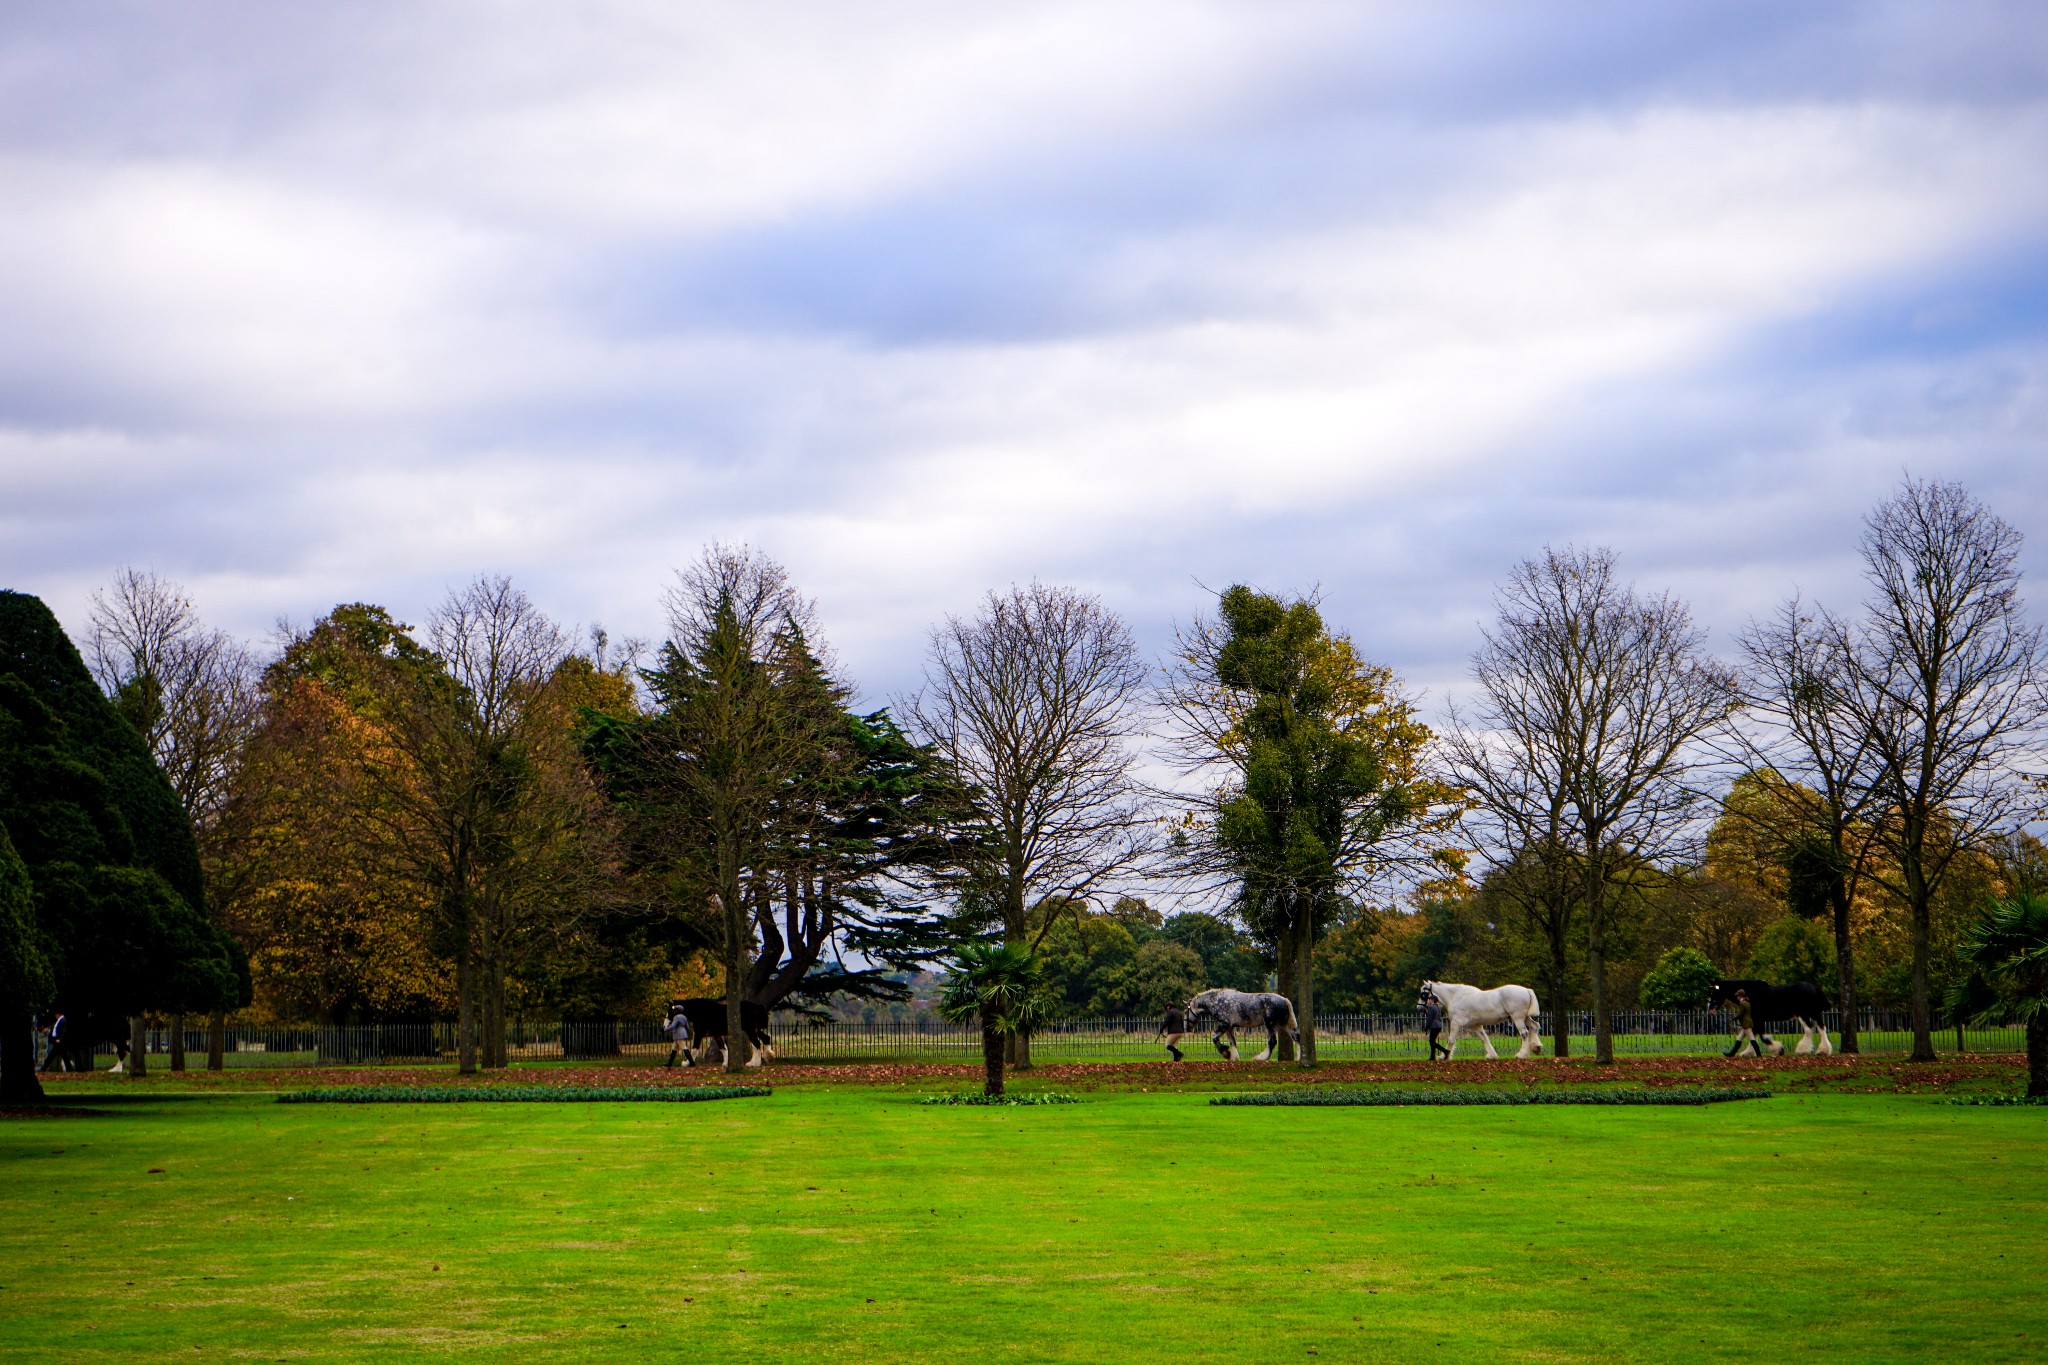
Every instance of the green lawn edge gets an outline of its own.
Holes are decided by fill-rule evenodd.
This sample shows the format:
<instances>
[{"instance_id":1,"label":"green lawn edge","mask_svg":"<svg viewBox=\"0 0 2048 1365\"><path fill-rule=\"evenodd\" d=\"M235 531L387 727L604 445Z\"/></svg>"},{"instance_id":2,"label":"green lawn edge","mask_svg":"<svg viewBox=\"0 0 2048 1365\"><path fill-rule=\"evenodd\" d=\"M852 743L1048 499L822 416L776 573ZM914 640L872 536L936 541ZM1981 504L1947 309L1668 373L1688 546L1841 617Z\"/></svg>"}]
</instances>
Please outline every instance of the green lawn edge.
<instances>
[{"instance_id":1,"label":"green lawn edge","mask_svg":"<svg viewBox=\"0 0 2048 1365\"><path fill-rule=\"evenodd\" d=\"M1770 1089L1722 1087L1674 1087L1657 1089L1573 1091L1511 1090L1440 1091L1340 1089L1284 1090L1211 1097L1209 1105L1252 1107L1556 1105L1697 1105L1772 1097Z\"/></svg>"},{"instance_id":2,"label":"green lawn edge","mask_svg":"<svg viewBox=\"0 0 2048 1365\"><path fill-rule=\"evenodd\" d=\"M275 1101L282 1104L378 1104L646 1102L681 1103L769 1096L771 1088L745 1085L684 1087L667 1086L595 1087L528 1085L471 1085L467 1086L347 1086L280 1092Z\"/></svg>"}]
</instances>

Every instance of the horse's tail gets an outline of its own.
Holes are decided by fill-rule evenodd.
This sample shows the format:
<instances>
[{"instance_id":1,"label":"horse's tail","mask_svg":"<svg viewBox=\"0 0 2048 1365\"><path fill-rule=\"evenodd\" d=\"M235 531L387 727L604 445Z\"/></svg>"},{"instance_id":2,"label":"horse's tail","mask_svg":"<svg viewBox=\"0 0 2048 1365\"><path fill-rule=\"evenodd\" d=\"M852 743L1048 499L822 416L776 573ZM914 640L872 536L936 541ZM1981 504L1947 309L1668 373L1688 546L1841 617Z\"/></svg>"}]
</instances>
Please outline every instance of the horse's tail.
<instances>
[{"instance_id":1,"label":"horse's tail","mask_svg":"<svg viewBox=\"0 0 2048 1365\"><path fill-rule=\"evenodd\" d=\"M1286 1009L1285 1026L1299 1035L1299 1025L1293 1002L1284 996L1279 998Z\"/></svg>"}]
</instances>

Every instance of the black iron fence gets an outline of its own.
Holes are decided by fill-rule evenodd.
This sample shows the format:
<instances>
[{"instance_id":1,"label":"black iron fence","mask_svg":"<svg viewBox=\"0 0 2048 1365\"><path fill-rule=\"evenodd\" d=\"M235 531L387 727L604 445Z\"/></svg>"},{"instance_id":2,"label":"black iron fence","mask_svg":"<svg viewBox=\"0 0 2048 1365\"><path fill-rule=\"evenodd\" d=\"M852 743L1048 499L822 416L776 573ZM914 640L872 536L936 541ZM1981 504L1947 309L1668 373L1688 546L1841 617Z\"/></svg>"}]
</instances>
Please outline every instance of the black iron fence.
<instances>
[{"instance_id":1,"label":"black iron fence","mask_svg":"<svg viewBox=\"0 0 2048 1365\"><path fill-rule=\"evenodd\" d=\"M226 1030L223 1061L229 1067L413 1064L451 1057L456 1049L455 1024L440 1022L340 1027L233 1027ZM777 1057L786 1061L976 1061L981 1055L978 1029L926 1014L858 1021L820 1020L779 1012L769 1021ZM655 1020L515 1022L506 1029L507 1053L516 1060L663 1058L673 1045ZM1616 1011L1611 1018L1617 1055L1708 1055L1726 1050L1733 1040L1727 1014L1710 1011ZM1051 1024L1032 1038L1033 1057L1040 1060L1107 1061L1163 1059L1157 1018L1139 1019L1068 1019ZM1325 1061L1424 1058L1427 1041L1418 1015L1322 1014L1316 1018L1318 1053ZM1935 1030L1934 1041L1939 1052L2011 1052L2025 1049L2021 1026L1950 1026ZM1865 1054L1903 1054L1912 1048L1910 1017L1903 1010L1859 1010L1859 1047ZM1593 1026L1590 1011L1569 1014L1572 1053L1591 1053ZM203 1026L183 1033L188 1067L204 1066L209 1039ZM172 1052L173 1037L167 1028L147 1032L147 1048L152 1057ZM1210 1055L1207 1029L1191 1032L1180 1046L1190 1056ZM1496 1051L1509 1056L1521 1045L1511 1028L1491 1029ZM1546 1054L1554 1050L1555 1016L1546 1012L1537 1018ZM1470 1034L1457 1046L1460 1057L1484 1056L1484 1046ZM1264 1035L1244 1034L1239 1038L1242 1057L1264 1048ZM1831 1044L1840 1047L1840 1014L1831 1011L1826 1020ZM1797 1029L1777 1036L1789 1053L1801 1042ZM115 1057L103 1047L99 1065L110 1066Z\"/></svg>"}]
</instances>

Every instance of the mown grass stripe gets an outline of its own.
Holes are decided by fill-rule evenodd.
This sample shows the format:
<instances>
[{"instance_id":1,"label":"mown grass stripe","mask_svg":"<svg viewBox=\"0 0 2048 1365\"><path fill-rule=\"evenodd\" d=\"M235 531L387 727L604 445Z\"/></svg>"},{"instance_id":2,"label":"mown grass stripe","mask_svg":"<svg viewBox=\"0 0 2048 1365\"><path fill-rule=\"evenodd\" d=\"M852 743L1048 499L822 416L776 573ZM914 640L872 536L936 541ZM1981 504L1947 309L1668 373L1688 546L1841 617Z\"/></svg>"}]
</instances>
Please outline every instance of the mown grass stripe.
<instances>
[{"instance_id":1,"label":"mown grass stripe","mask_svg":"<svg viewBox=\"0 0 2048 1365\"><path fill-rule=\"evenodd\" d=\"M1328 1089L1283 1090L1213 1097L1208 1103L1215 1106L1391 1106L1550 1105L1697 1105L1738 1100L1769 1098L1771 1091L1759 1088L1673 1087L1660 1089L1564 1091L1552 1090L1449 1090L1439 1091Z\"/></svg>"},{"instance_id":2,"label":"mown grass stripe","mask_svg":"<svg viewBox=\"0 0 2048 1365\"><path fill-rule=\"evenodd\" d=\"M276 1097L280 1104L468 1103L693 1102L768 1096L770 1088L746 1085L685 1087L663 1086L618 1087L518 1085L473 1085L465 1086L343 1086L283 1092Z\"/></svg>"}]
</instances>

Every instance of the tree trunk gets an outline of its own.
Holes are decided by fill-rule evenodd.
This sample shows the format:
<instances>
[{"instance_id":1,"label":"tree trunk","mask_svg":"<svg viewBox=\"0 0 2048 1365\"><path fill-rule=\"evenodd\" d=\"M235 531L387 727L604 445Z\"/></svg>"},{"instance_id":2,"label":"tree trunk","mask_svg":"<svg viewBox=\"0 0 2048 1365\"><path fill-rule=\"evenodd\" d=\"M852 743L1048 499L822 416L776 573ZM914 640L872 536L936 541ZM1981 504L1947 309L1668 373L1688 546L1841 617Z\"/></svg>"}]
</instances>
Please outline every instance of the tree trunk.
<instances>
[{"instance_id":1,"label":"tree trunk","mask_svg":"<svg viewBox=\"0 0 2048 1365\"><path fill-rule=\"evenodd\" d=\"M501 955L494 950L486 965L484 988L484 1016L482 1046L483 1064L486 1069L503 1069L507 1064L505 1039L504 998L504 968Z\"/></svg>"},{"instance_id":2,"label":"tree trunk","mask_svg":"<svg viewBox=\"0 0 2048 1365\"><path fill-rule=\"evenodd\" d=\"M1559 937L1551 942L1552 973L1551 992L1553 1019L1553 1057L1561 1059L1570 1057L1570 1016L1569 977L1565 942Z\"/></svg>"},{"instance_id":3,"label":"tree trunk","mask_svg":"<svg viewBox=\"0 0 2048 1365\"><path fill-rule=\"evenodd\" d=\"M2028 1069L2028 1083L2027 1094L2031 1097L2048 1097L2048 1010L2037 1010L2028 1020L2026 1030Z\"/></svg>"},{"instance_id":4,"label":"tree trunk","mask_svg":"<svg viewBox=\"0 0 2048 1365\"><path fill-rule=\"evenodd\" d=\"M724 952L726 979L726 1039L724 1070L727 1074L743 1074L753 1050L743 1027L744 986L747 973L746 910L743 900L735 888L728 888L729 894L719 899L724 927Z\"/></svg>"},{"instance_id":5,"label":"tree trunk","mask_svg":"<svg viewBox=\"0 0 2048 1365\"><path fill-rule=\"evenodd\" d=\"M1275 990L1291 997L1296 988L1298 968L1298 948L1295 925L1289 923L1282 926L1275 942L1276 956ZM1276 1060L1284 1062L1297 1060L1297 1052L1292 1040L1282 1038L1274 1054Z\"/></svg>"},{"instance_id":6,"label":"tree trunk","mask_svg":"<svg viewBox=\"0 0 2048 1365\"><path fill-rule=\"evenodd\" d=\"M129 1018L130 1048L128 1073L131 1078L141 1078L147 1075L146 1051L147 1037L146 1023L143 1016L137 1015Z\"/></svg>"},{"instance_id":7,"label":"tree trunk","mask_svg":"<svg viewBox=\"0 0 2048 1365\"><path fill-rule=\"evenodd\" d=\"M225 1035L225 1011L216 1010L210 1015L209 1026L207 1070L212 1071L222 1071L224 1067Z\"/></svg>"},{"instance_id":8,"label":"tree trunk","mask_svg":"<svg viewBox=\"0 0 2048 1365\"><path fill-rule=\"evenodd\" d=\"M475 1042L475 979L474 954L465 935L457 956L457 980L458 1002L457 1035L458 1075L473 1075L478 1070Z\"/></svg>"},{"instance_id":9,"label":"tree trunk","mask_svg":"<svg viewBox=\"0 0 2048 1365\"><path fill-rule=\"evenodd\" d=\"M1003 1037L1002 1044L1005 1058L1010 1068L1021 1071L1031 1070L1032 1066L1030 1036L1024 1032ZM1006 924L1005 940L1007 945L1031 948L1029 936L1022 918L1021 891L1011 907L1015 917Z\"/></svg>"},{"instance_id":10,"label":"tree trunk","mask_svg":"<svg viewBox=\"0 0 2048 1365\"><path fill-rule=\"evenodd\" d=\"M1313 918L1304 913L1296 957L1297 984L1291 1002L1294 1006L1300 1039L1300 1066L1305 1069L1316 1066L1316 1047L1313 992Z\"/></svg>"},{"instance_id":11,"label":"tree trunk","mask_svg":"<svg viewBox=\"0 0 2048 1365\"><path fill-rule=\"evenodd\" d=\"M1614 1058L1611 1024L1605 979L1605 948L1603 915L1597 907L1589 914L1589 973L1593 996L1594 1020L1595 1063L1599 1065L1612 1065Z\"/></svg>"},{"instance_id":12,"label":"tree trunk","mask_svg":"<svg viewBox=\"0 0 2048 1365\"><path fill-rule=\"evenodd\" d=\"M1831 895L1834 930L1838 962L1838 1001L1841 1017L1839 1052L1852 1055L1859 1053L1857 1009L1849 898L1846 888L1838 885Z\"/></svg>"},{"instance_id":13,"label":"tree trunk","mask_svg":"<svg viewBox=\"0 0 2048 1365\"><path fill-rule=\"evenodd\" d=\"M1005 943L1032 948L1026 920L1026 879L1027 865L1021 845L1014 837L1007 843L1004 879L1005 909ZM1005 1052L1009 1064L1014 1070L1027 1071L1033 1068L1029 1034L1018 1033L1005 1039Z\"/></svg>"},{"instance_id":14,"label":"tree trunk","mask_svg":"<svg viewBox=\"0 0 2048 1365\"><path fill-rule=\"evenodd\" d=\"M9 1006L3 1018L7 1021L0 1029L0 1104L27 1104L41 1102L45 1096L35 1069L35 1019L29 1012Z\"/></svg>"},{"instance_id":15,"label":"tree trunk","mask_svg":"<svg viewBox=\"0 0 2048 1365\"><path fill-rule=\"evenodd\" d=\"M1931 915L1927 895L1917 893L1912 900L1912 960L1911 1001L1913 1044L1910 1060L1917 1062L1934 1062L1936 1057L1931 1037L1931 1011L1928 983L1930 957Z\"/></svg>"},{"instance_id":16,"label":"tree trunk","mask_svg":"<svg viewBox=\"0 0 2048 1365\"><path fill-rule=\"evenodd\" d=\"M174 1073L183 1073L186 1069L185 1038L185 1015L181 1012L172 1014L170 1021L171 1032L169 1069Z\"/></svg>"},{"instance_id":17,"label":"tree trunk","mask_svg":"<svg viewBox=\"0 0 2048 1365\"><path fill-rule=\"evenodd\" d=\"M983 1048L985 1073L984 1094L993 1097L1004 1096L1004 1065L1005 1039L983 1023Z\"/></svg>"}]
</instances>

